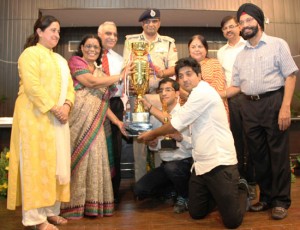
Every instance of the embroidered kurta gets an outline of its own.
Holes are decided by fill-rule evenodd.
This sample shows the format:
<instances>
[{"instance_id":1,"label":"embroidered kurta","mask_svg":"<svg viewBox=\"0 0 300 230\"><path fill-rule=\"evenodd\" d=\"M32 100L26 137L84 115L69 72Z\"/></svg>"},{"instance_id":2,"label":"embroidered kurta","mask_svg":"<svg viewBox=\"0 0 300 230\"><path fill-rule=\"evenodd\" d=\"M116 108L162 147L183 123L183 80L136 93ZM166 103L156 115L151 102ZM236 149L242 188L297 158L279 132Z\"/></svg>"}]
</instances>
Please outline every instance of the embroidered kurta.
<instances>
[{"instance_id":1,"label":"embroidered kurta","mask_svg":"<svg viewBox=\"0 0 300 230\"><path fill-rule=\"evenodd\" d=\"M56 177L56 148L54 124L55 116L49 111L53 106L57 104L61 91L61 68L57 59L64 60L66 66L67 62L59 55L39 44L25 49L18 61L19 75L20 79L18 96L15 105L11 138L10 152L9 171L8 200L7 207L13 210L16 206L21 205L21 192L20 169L22 170L23 184L23 209L28 210L48 206L52 206L56 200L63 201L68 201L70 196L69 189L69 184L63 185L58 185ZM66 99L73 103L75 98L73 84L70 74L69 73ZM20 156L22 156L22 164L20 167Z\"/></svg>"}]
</instances>

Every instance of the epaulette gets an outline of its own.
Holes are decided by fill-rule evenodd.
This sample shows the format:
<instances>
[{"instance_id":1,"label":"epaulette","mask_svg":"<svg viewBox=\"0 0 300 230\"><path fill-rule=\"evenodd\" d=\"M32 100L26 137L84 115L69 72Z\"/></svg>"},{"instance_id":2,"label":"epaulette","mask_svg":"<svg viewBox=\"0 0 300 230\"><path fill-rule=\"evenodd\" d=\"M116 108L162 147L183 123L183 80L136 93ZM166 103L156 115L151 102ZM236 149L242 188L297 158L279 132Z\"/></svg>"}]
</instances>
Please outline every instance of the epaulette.
<instances>
[{"instance_id":1,"label":"epaulette","mask_svg":"<svg viewBox=\"0 0 300 230\"><path fill-rule=\"evenodd\" d=\"M168 36L160 36L162 40L162 41L166 42L170 42L175 43L175 39L172 38Z\"/></svg>"},{"instance_id":2,"label":"epaulette","mask_svg":"<svg viewBox=\"0 0 300 230\"><path fill-rule=\"evenodd\" d=\"M140 38L140 34L133 34L129 35L126 35L126 39L128 40L135 39L139 39Z\"/></svg>"}]
</instances>

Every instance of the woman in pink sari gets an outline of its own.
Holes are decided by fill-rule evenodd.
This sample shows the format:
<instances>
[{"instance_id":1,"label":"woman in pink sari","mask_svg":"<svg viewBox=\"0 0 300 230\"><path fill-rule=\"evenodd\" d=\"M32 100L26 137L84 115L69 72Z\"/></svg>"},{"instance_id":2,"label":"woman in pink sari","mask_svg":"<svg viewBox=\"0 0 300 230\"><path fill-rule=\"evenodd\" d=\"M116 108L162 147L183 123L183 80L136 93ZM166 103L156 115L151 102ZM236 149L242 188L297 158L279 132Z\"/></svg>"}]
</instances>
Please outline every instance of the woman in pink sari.
<instances>
[{"instance_id":1,"label":"woman in pink sari","mask_svg":"<svg viewBox=\"0 0 300 230\"><path fill-rule=\"evenodd\" d=\"M112 216L114 207L114 201L106 140L103 124L107 116L112 122L118 126L124 135L126 134L123 122L118 119L109 109L109 98L114 93L115 85L120 83L123 79L125 75L124 71L119 75L109 77L104 74L101 68L101 57L102 51L100 38L96 35L86 35L79 45L77 53L69 60L69 65L73 79L76 93L75 103L70 115L71 146L72 150L71 165L71 198L70 202L61 204L61 215L69 219L78 219L84 216Z\"/></svg>"}]
</instances>

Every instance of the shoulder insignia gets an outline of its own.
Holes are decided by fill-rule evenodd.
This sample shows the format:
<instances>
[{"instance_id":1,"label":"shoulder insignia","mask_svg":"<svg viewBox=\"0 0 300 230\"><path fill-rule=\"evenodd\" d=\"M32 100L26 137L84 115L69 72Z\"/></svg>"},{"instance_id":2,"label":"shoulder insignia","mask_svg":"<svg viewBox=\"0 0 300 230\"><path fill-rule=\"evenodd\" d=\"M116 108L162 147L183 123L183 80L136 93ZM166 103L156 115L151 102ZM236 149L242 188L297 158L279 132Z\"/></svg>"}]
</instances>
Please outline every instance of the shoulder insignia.
<instances>
[{"instance_id":1,"label":"shoulder insignia","mask_svg":"<svg viewBox=\"0 0 300 230\"><path fill-rule=\"evenodd\" d=\"M161 36L161 39L165 42L175 42L175 39L172 38L167 36Z\"/></svg>"},{"instance_id":2,"label":"shoulder insignia","mask_svg":"<svg viewBox=\"0 0 300 230\"><path fill-rule=\"evenodd\" d=\"M134 34L130 35L126 35L126 39L130 40L133 39L138 39L140 36L140 34Z\"/></svg>"}]
</instances>

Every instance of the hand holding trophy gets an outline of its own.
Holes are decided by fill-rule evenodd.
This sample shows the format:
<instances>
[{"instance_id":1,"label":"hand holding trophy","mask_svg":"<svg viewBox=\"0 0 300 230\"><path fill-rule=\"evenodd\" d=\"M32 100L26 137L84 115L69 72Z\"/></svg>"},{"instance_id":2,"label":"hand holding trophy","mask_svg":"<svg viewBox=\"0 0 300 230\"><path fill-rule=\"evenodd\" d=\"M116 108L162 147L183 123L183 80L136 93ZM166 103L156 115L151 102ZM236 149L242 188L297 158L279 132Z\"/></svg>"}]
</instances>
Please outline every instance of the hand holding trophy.
<instances>
[{"instance_id":1,"label":"hand holding trophy","mask_svg":"<svg viewBox=\"0 0 300 230\"><path fill-rule=\"evenodd\" d=\"M166 135L162 141L161 139L161 151L166 151L173 150L178 148L176 142L176 140L172 138L167 135ZM170 116L167 110L167 105L166 101L162 101L162 110L163 114L167 114L165 115L163 123L165 124L169 122L169 118Z\"/></svg>"},{"instance_id":2,"label":"hand holding trophy","mask_svg":"<svg viewBox=\"0 0 300 230\"><path fill-rule=\"evenodd\" d=\"M127 125L127 130L130 136L137 136L141 132L147 131L152 129L152 124L149 123L150 119L150 113L145 111L143 104L141 100L147 91L149 84L149 65L147 57L148 51L148 43L144 42L133 42L131 45L133 54L134 54L133 58L133 62L135 66L133 73L131 76L131 80L133 88L137 96L135 102L134 110L130 116L130 121Z\"/></svg>"}]
</instances>

